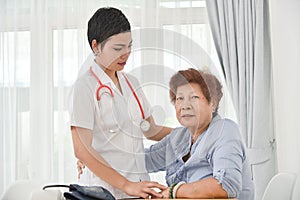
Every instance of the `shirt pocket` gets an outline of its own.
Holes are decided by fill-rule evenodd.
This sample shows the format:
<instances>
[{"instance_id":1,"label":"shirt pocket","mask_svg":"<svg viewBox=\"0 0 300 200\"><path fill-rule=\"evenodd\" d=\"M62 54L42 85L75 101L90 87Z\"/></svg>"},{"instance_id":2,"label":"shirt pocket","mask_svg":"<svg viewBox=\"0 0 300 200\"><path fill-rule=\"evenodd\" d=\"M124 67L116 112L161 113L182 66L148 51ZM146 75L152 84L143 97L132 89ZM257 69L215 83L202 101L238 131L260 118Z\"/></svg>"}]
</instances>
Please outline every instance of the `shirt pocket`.
<instances>
[{"instance_id":1,"label":"shirt pocket","mask_svg":"<svg viewBox=\"0 0 300 200\"><path fill-rule=\"evenodd\" d=\"M101 96L100 101L97 102L96 113L97 116L96 121L97 125L100 130L100 131L109 133L113 134L119 132L120 127L118 123L118 119L119 117L116 111L115 99L110 94L101 92Z\"/></svg>"}]
</instances>

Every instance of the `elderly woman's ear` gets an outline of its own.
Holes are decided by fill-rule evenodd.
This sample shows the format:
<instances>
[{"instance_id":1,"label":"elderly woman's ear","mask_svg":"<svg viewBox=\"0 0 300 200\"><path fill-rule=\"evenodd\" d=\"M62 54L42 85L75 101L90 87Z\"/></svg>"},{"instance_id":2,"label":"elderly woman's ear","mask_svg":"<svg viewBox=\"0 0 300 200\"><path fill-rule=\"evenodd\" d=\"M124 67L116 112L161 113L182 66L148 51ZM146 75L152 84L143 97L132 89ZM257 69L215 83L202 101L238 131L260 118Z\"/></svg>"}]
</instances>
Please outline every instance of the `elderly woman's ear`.
<instances>
[{"instance_id":1,"label":"elderly woman's ear","mask_svg":"<svg viewBox=\"0 0 300 200\"><path fill-rule=\"evenodd\" d=\"M217 103L216 100L212 99L210 103L210 104L212 108L212 112L214 113L215 112L217 107Z\"/></svg>"}]
</instances>

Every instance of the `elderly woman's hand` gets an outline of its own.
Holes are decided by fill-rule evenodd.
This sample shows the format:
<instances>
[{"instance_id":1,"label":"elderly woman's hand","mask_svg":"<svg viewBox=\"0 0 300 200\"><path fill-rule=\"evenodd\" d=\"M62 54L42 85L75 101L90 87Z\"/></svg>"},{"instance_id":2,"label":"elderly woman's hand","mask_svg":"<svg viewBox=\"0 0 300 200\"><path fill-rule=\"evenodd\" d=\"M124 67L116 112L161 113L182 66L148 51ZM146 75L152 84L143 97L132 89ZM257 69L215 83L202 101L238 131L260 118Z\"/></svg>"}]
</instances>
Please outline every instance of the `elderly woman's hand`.
<instances>
[{"instance_id":1,"label":"elderly woman's hand","mask_svg":"<svg viewBox=\"0 0 300 200\"><path fill-rule=\"evenodd\" d=\"M167 187L167 188L161 191L161 193L164 199L169 199L170 198L169 195L169 187Z\"/></svg>"},{"instance_id":2,"label":"elderly woman's hand","mask_svg":"<svg viewBox=\"0 0 300 200\"><path fill-rule=\"evenodd\" d=\"M80 176L83 172L83 170L85 167L84 163L79 160L77 160L77 167L78 175L78 179L80 179Z\"/></svg>"}]
</instances>

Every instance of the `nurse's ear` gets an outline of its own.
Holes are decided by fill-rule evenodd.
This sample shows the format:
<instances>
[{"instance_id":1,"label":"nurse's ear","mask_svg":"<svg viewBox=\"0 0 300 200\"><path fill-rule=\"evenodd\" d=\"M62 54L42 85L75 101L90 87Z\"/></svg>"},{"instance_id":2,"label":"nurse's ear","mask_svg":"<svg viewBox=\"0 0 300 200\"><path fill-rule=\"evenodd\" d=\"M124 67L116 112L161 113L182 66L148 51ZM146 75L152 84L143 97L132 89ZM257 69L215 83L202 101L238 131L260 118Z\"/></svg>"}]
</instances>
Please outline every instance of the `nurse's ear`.
<instances>
[{"instance_id":1,"label":"nurse's ear","mask_svg":"<svg viewBox=\"0 0 300 200\"><path fill-rule=\"evenodd\" d=\"M98 47L98 43L95 38L94 40L93 38L92 42L92 46L91 44L93 51L94 55L96 56L100 54L99 45Z\"/></svg>"}]
</instances>

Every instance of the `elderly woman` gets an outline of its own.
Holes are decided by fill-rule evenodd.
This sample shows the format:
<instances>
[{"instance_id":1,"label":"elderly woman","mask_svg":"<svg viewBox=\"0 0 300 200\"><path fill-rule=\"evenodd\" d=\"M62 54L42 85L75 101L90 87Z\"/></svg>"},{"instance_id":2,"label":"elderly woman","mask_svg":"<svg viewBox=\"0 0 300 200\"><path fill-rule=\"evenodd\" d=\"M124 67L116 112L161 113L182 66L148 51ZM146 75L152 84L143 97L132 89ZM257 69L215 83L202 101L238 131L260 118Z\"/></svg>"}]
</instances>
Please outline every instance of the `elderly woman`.
<instances>
[{"instance_id":1,"label":"elderly woman","mask_svg":"<svg viewBox=\"0 0 300 200\"><path fill-rule=\"evenodd\" d=\"M180 71L173 76L170 81L170 98L175 107L177 119L183 127L176 128L168 135L159 142L146 149L146 165L148 172L166 171L166 179L169 189L162 191L164 198L236 198L240 200L254 200L254 187L251 178L250 166L247 160L245 149L237 124L229 119L223 119L217 114L219 102L223 94L221 85L215 76L193 69Z\"/></svg>"}]
</instances>

